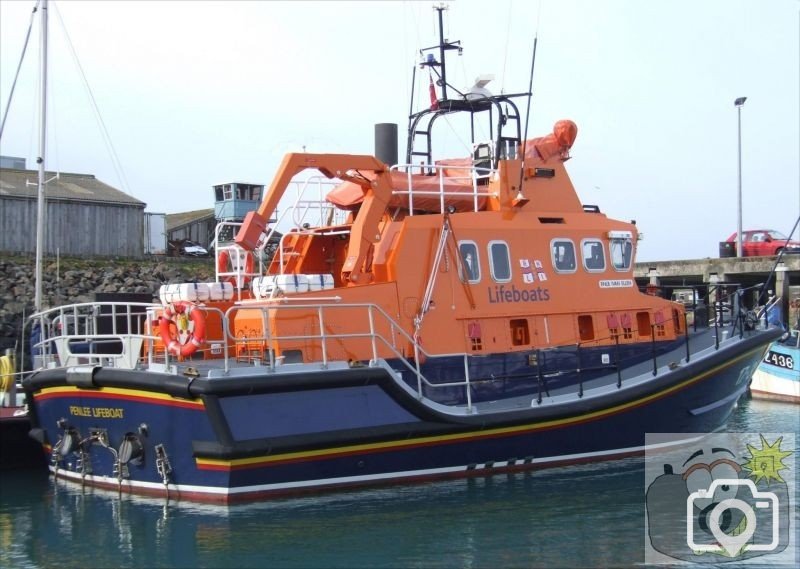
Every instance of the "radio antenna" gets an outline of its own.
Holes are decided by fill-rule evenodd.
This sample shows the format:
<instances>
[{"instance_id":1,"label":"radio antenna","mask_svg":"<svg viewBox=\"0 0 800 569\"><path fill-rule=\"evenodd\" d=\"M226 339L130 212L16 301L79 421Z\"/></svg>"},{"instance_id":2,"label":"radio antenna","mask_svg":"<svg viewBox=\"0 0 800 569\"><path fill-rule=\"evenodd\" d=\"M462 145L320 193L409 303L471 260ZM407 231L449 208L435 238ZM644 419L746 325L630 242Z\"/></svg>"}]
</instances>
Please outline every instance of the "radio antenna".
<instances>
[{"instance_id":1,"label":"radio antenna","mask_svg":"<svg viewBox=\"0 0 800 569\"><path fill-rule=\"evenodd\" d=\"M538 38L538 28L534 40L532 54L531 66L529 82L529 88L527 94L527 103L525 123L524 134L522 142L522 157L520 173L519 192L521 192L523 183L525 158L526 154L526 145L528 133L528 129L532 92L532 87L534 72Z\"/></svg>"}]
</instances>

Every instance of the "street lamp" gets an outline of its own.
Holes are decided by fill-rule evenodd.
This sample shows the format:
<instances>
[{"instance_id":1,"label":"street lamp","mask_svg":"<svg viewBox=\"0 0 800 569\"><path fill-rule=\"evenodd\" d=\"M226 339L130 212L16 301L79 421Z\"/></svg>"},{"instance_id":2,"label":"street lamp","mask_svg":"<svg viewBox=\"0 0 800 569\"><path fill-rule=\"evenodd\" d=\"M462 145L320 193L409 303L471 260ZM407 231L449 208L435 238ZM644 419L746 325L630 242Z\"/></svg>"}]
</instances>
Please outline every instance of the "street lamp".
<instances>
[{"instance_id":1,"label":"street lamp","mask_svg":"<svg viewBox=\"0 0 800 569\"><path fill-rule=\"evenodd\" d=\"M745 97L740 97L734 100L734 103L737 109L738 117L738 214L736 250L737 252L737 257L743 257L742 244L742 200L741 151L741 109L747 98Z\"/></svg>"}]
</instances>

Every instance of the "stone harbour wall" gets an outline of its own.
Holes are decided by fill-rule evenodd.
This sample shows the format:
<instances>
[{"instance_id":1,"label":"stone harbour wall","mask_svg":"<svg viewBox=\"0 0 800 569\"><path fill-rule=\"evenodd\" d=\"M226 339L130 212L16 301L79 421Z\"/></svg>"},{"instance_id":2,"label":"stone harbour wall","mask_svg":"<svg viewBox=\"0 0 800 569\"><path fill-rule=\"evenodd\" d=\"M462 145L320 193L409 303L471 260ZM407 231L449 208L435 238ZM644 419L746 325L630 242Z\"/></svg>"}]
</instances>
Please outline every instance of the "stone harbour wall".
<instances>
[{"instance_id":1,"label":"stone harbour wall","mask_svg":"<svg viewBox=\"0 0 800 569\"><path fill-rule=\"evenodd\" d=\"M93 293L129 293L150 294L156 299L160 285L175 282L212 282L215 277L213 259L155 258L151 260L138 261L111 259L62 259L58 261L47 259L43 265L43 303L46 308L72 303L93 301ZM0 348L10 348L20 344L24 319L34 312L34 300L35 262L32 256L1 256L0 261Z\"/></svg>"}]
</instances>

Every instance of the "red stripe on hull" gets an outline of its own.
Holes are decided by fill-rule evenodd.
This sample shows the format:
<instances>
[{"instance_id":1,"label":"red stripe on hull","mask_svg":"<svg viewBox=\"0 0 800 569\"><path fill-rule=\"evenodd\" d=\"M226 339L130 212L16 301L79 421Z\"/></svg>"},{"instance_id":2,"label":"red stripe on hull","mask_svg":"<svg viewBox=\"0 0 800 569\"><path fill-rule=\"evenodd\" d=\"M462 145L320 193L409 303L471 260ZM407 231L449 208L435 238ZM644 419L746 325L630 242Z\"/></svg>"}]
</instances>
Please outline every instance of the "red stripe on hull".
<instances>
[{"instance_id":1,"label":"red stripe on hull","mask_svg":"<svg viewBox=\"0 0 800 569\"><path fill-rule=\"evenodd\" d=\"M81 398L115 400L128 401L139 403L157 404L165 406L192 409L200 411L204 411L204 406L194 402L176 400L172 401L144 396L126 395L112 393L94 392L85 391L87 392L66 392L44 393L34 395L34 398L38 401L53 399L74 398L79 395Z\"/></svg>"}]
</instances>

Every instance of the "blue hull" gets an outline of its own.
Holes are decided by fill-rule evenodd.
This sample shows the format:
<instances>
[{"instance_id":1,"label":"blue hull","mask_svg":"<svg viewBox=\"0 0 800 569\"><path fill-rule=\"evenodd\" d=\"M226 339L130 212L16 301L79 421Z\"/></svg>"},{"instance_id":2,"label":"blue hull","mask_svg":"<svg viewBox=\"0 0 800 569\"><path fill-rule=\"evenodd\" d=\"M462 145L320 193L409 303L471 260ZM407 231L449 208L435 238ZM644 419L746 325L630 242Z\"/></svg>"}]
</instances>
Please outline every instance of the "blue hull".
<instances>
[{"instance_id":1,"label":"blue hull","mask_svg":"<svg viewBox=\"0 0 800 569\"><path fill-rule=\"evenodd\" d=\"M41 371L25 381L33 409L34 436L46 447L55 474L90 485L134 493L216 502L234 502L323 489L473 475L591 460L642 452L646 432L710 432L722 427L747 387L747 380L763 352L764 338L737 348L737 354L724 350L649 377L558 401L538 403L535 396L523 400L518 408L495 412L448 414L444 406L421 403L384 367L345 368L287 374L263 373L238 377L190 379L153 372L99 368L79 383L63 369ZM71 436L73 445L63 444Z\"/></svg>"}]
</instances>

